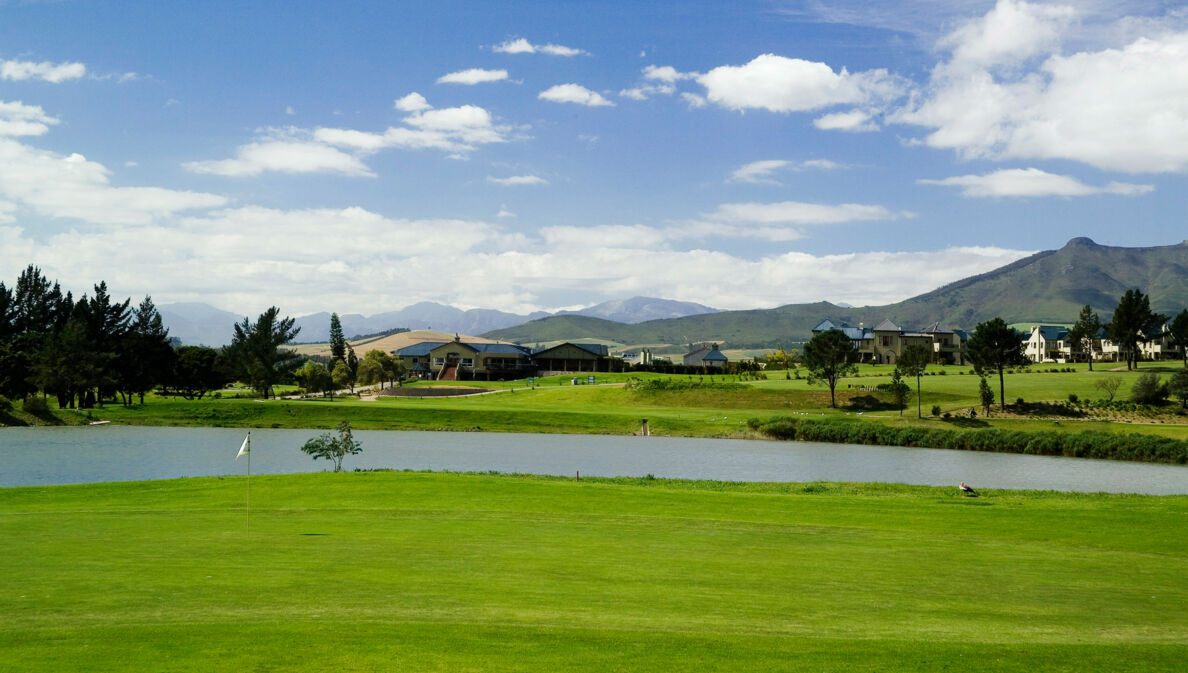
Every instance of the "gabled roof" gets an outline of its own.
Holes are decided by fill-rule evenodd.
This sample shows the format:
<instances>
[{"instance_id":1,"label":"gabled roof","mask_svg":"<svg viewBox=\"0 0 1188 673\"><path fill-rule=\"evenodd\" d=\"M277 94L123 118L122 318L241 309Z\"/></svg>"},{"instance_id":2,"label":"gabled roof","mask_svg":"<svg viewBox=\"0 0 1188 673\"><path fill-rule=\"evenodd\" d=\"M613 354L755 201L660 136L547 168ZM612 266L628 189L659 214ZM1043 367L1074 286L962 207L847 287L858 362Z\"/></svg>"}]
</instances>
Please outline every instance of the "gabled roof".
<instances>
[{"instance_id":1,"label":"gabled roof","mask_svg":"<svg viewBox=\"0 0 1188 673\"><path fill-rule=\"evenodd\" d=\"M839 329L848 337L852 340L873 339L873 333L868 329L845 326Z\"/></svg>"},{"instance_id":2,"label":"gabled roof","mask_svg":"<svg viewBox=\"0 0 1188 673\"><path fill-rule=\"evenodd\" d=\"M847 326L843 323L840 325L833 323L830 319L826 318L812 328L811 332L822 332Z\"/></svg>"},{"instance_id":3,"label":"gabled roof","mask_svg":"<svg viewBox=\"0 0 1188 673\"><path fill-rule=\"evenodd\" d=\"M393 352L396 356L409 357L428 356L431 351L436 348L450 342L438 341L424 341L404 347Z\"/></svg>"},{"instance_id":4,"label":"gabled roof","mask_svg":"<svg viewBox=\"0 0 1188 673\"><path fill-rule=\"evenodd\" d=\"M575 347L588 352L595 356L604 357L608 356L609 352L608 345L600 344L564 342L553 346L535 351L531 354L538 355L560 348L566 345Z\"/></svg>"},{"instance_id":5,"label":"gabled roof","mask_svg":"<svg viewBox=\"0 0 1188 673\"><path fill-rule=\"evenodd\" d=\"M872 329L877 332L880 331L901 332L903 330L888 319L885 319Z\"/></svg>"},{"instance_id":6,"label":"gabled roof","mask_svg":"<svg viewBox=\"0 0 1188 673\"><path fill-rule=\"evenodd\" d=\"M938 321L931 324L927 329L923 330L923 333L929 334L942 333L956 333L958 330L948 330L940 328L940 323Z\"/></svg>"},{"instance_id":7,"label":"gabled roof","mask_svg":"<svg viewBox=\"0 0 1188 673\"><path fill-rule=\"evenodd\" d=\"M528 349L514 344L494 343L484 343L480 344L468 344L478 352L501 354L526 355L530 355L531 351Z\"/></svg>"},{"instance_id":8,"label":"gabled roof","mask_svg":"<svg viewBox=\"0 0 1188 673\"><path fill-rule=\"evenodd\" d=\"M716 348L714 348L702 358L703 360L720 361L724 362L728 360L726 356L722 352Z\"/></svg>"},{"instance_id":9,"label":"gabled roof","mask_svg":"<svg viewBox=\"0 0 1188 673\"><path fill-rule=\"evenodd\" d=\"M1044 325L1037 326L1037 328L1044 339L1050 341L1065 340L1068 336L1068 329L1060 326Z\"/></svg>"}]
</instances>

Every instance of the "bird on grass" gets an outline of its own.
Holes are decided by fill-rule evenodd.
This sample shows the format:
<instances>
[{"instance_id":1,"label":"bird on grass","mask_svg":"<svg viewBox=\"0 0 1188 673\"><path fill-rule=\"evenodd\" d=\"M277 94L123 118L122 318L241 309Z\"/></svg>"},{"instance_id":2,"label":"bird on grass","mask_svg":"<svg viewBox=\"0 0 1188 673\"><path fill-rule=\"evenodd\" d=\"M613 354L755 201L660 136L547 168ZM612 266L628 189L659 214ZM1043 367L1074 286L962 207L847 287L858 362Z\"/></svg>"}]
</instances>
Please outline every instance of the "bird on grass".
<instances>
[{"instance_id":1,"label":"bird on grass","mask_svg":"<svg viewBox=\"0 0 1188 673\"><path fill-rule=\"evenodd\" d=\"M977 497L978 495L977 491L975 490L963 481L959 485L960 490L966 495L969 496Z\"/></svg>"}]
</instances>

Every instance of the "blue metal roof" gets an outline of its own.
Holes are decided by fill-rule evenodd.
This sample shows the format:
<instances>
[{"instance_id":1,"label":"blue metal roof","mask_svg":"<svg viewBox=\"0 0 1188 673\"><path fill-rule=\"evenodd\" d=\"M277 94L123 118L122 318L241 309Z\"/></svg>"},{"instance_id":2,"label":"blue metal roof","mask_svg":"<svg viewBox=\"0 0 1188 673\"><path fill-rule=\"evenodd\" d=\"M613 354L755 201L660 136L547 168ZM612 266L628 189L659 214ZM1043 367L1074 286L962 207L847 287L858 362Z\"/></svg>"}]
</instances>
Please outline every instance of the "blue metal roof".
<instances>
[{"instance_id":1,"label":"blue metal roof","mask_svg":"<svg viewBox=\"0 0 1188 673\"><path fill-rule=\"evenodd\" d=\"M428 356L432 350L449 342L435 341L425 341L407 346L394 351L395 356L407 357Z\"/></svg>"},{"instance_id":2,"label":"blue metal roof","mask_svg":"<svg viewBox=\"0 0 1188 673\"><path fill-rule=\"evenodd\" d=\"M601 344L579 343L569 342L566 342L546 348L542 348L533 352L534 355L546 352L567 345L573 346L586 351L594 355L604 357L608 356L609 352L608 346Z\"/></svg>"},{"instance_id":3,"label":"blue metal roof","mask_svg":"<svg viewBox=\"0 0 1188 673\"><path fill-rule=\"evenodd\" d=\"M713 349L702 358L704 360L721 361L725 362L729 359L719 350L715 348Z\"/></svg>"},{"instance_id":4,"label":"blue metal roof","mask_svg":"<svg viewBox=\"0 0 1188 673\"><path fill-rule=\"evenodd\" d=\"M523 355L529 355L531 350L514 344L494 343L476 343L474 344L467 344L479 352L488 353Z\"/></svg>"},{"instance_id":5,"label":"blue metal roof","mask_svg":"<svg viewBox=\"0 0 1188 673\"><path fill-rule=\"evenodd\" d=\"M1045 340L1052 341L1065 340L1068 336L1068 329L1060 326L1042 325L1038 327L1041 335Z\"/></svg>"}]
</instances>

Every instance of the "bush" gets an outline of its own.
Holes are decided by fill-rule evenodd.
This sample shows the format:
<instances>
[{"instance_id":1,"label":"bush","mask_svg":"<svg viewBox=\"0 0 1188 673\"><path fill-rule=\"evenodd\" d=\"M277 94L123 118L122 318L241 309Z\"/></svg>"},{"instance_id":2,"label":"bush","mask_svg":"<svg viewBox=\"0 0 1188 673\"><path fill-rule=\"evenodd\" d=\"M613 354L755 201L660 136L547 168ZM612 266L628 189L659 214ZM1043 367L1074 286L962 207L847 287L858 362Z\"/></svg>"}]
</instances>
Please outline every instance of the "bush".
<instances>
[{"instance_id":1,"label":"bush","mask_svg":"<svg viewBox=\"0 0 1188 673\"><path fill-rule=\"evenodd\" d=\"M26 413L37 414L49 413L49 408L44 398L35 395L24 399L22 403L22 408Z\"/></svg>"},{"instance_id":2,"label":"bush","mask_svg":"<svg viewBox=\"0 0 1188 673\"><path fill-rule=\"evenodd\" d=\"M1139 376L1131 390L1131 399L1138 404L1158 405L1167 399L1169 393L1167 385L1160 383L1158 375L1148 372Z\"/></svg>"},{"instance_id":3,"label":"bush","mask_svg":"<svg viewBox=\"0 0 1188 673\"><path fill-rule=\"evenodd\" d=\"M0 394L0 413L7 413L13 409L13 403L6 397Z\"/></svg>"},{"instance_id":4,"label":"bush","mask_svg":"<svg viewBox=\"0 0 1188 673\"><path fill-rule=\"evenodd\" d=\"M1021 406L1025 404L1025 402L1024 398L1020 397L1019 396L1016 400L1016 405L1017 405Z\"/></svg>"},{"instance_id":5,"label":"bush","mask_svg":"<svg viewBox=\"0 0 1188 673\"><path fill-rule=\"evenodd\" d=\"M1078 398L1077 394L1071 392L1068 396L1068 401L1073 404L1077 403L1079 398Z\"/></svg>"},{"instance_id":6,"label":"bush","mask_svg":"<svg viewBox=\"0 0 1188 673\"><path fill-rule=\"evenodd\" d=\"M933 405L931 409L931 414L934 416L940 416L941 412L941 407L938 405Z\"/></svg>"}]
</instances>

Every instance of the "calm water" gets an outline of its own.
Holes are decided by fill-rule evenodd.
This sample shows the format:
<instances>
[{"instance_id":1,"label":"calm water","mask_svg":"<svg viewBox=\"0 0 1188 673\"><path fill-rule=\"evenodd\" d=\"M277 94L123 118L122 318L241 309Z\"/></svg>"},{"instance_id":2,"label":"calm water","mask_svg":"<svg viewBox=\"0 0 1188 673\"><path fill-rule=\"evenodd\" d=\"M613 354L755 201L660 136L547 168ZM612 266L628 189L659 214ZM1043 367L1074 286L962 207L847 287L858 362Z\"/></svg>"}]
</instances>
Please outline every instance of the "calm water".
<instances>
[{"instance_id":1,"label":"calm water","mask_svg":"<svg viewBox=\"0 0 1188 673\"><path fill-rule=\"evenodd\" d=\"M515 472L570 475L578 471L591 476L642 476L749 481L871 481L929 485L955 485L963 480L977 487L1188 495L1188 467L974 452L813 443L614 436L433 432L357 431L354 436L363 442L363 454L345 458L344 469L377 468ZM233 460L246 433L245 429L98 427L0 429L0 486L55 484L245 474L247 459ZM321 431L252 429L252 473L318 472L330 464L313 461L298 448Z\"/></svg>"}]
</instances>

